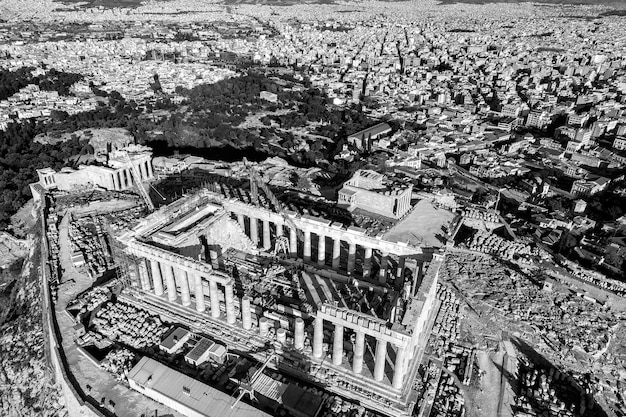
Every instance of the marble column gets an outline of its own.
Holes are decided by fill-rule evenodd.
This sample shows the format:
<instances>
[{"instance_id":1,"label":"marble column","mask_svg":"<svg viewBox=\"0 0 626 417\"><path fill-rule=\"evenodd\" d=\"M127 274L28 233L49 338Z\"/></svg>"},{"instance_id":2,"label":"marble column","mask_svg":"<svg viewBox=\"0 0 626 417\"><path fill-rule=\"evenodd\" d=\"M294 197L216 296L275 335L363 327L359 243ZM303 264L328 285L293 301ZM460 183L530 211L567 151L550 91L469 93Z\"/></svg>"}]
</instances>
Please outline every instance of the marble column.
<instances>
[{"instance_id":1,"label":"marble column","mask_svg":"<svg viewBox=\"0 0 626 417\"><path fill-rule=\"evenodd\" d=\"M341 365L343 360L343 339L344 327L336 323L334 332L333 349L332 360L334 365Z\"/></svg>"},{"instance_id":2,"label":"marble column","mask_svg":"<svg viewBox=\"0 0 626 417\"><path fill-rule=\"evenodd\" d=\"M258 236L258 221L256 218L250 217L250 238L255 245L258 246L259 241Z\"/></svg>"},{"instance_id":3,"label":"marble column","mask_svg":"<svg viewBox=\"0 0 626 417\"><path fill-rule=\"evenodd\" d=\"M300 350L304 349L304 341L305 337L304 334L304 330L305 324L303 319L299 317L295 319L294 342L294 348Z\"/></svg>"},{"instance_id":4,"label":"marble column","mask_svg":"<svg viewBox=\"0 0 626 417\"><path fill-rule=\"evenodd\" d=\"M219 292L217 284L215 281L209 281L210 295L211 316L214 318L220 318L220 309Z\"/></svg>"},{"instance_id":5,"label":"marble column","mask_svg":"<svg viewBox=\"0 0 626 417\"><path fill-rule=\"evenodd\" d=\"M366 247L364 250L363 274L363 277L368 278L369 278L371 274L372 258L372 252L373 252L372 248Z\"/></svg>"},{"instance_id":6,"label":"marble column","mask_svg":"<svg viewBox=\"0 0 626 417\"><path fill-rule=\"evenodd\" d=\"M269 332L269 321L267 317L263 317L259 318L259 335L263 337L267 337Z\"/></svg>"},{"instance_id":7,"label":"marble column","mask_svg":"<svg viewBox=\"0 0 626 417\"><path fill-rule=\"evenodd\" d=\"M269 220L263 220L263 249L268 250L271 248L271 239L270 228L270 224Z\"/></svg>"},{"instance_id":8,"label":"marble column","mask_svg":"<svg viewBox=\"0 0 626 417\"><path fill-rule=\"evenodd\" d=\"M405 258L401 256L399 256L396 275L395 280L395 287L397 288L401 287L404 279Z\"/></svg>"},{"instance_id":9,"label":"marble column","mask_svg":"<svg viewBox=\"0 0 626 417\"><path fill-rule=\"evenodd\" d=\"M323 326L324 320L320 317L316 317L314 324L314 329L313 352L313 356L316 358L321 358L323 353Z\"/></svg>"},{"instance_id":10,"label":"marble column","mask_svg":"<svg viewBox=\"0 0 626 417\"><path fill-rule=\"evenodd\" d=\"M297 258L297 237L296 230L292 228L289 229L290 233L289 239L290 247L290 253L291 257L296 258Z\"/></svg>"},{"instance_id":11,"label":"marble column","mask_svg":"<svg viewBox=\"0 0 626 417\"><path fill-rule=\"evenodd\" d=\"M384 377L384 373L385 369L387 348L387 341L378 338L376 347L375 360L374 379L377 381L382 381Z\"/></svg>"},{"instance_id":12,"label":"marble column","mask_svg":"<svg viewBox=\"0 0 626 417\"><path fill-rule=\"evenodd\" d=\"M168 298L169 301L176 301L177 297L177 292L175 280L173 270L171 265L166 264L162 264L163 274L165 278L167 288Z\"/></svg>"},{"instance_id":13,"label":"marble column","mask_svg":"<svg viewBox=\"0 0 626 417\"><path fill-rule=\"evenodd\" d=\"M398 389L402 388L406 367L405 365L407 348L403 347L398 347L397 350L392 383L393 388Z\"/></svg>"},{"instance_id":14,"label":"marble column","mask_svg":"<svg viewBox=\"0 0 626 417\"><path fill-rule=\"evenodd\" d=\"M218 252L214 249L210 249L209 252L209 256L211 265L213 269L219 269L218 254Z\"/></svg>"},{"instance_id":15,"label":"marble column","mask_svg":"<svg viewBox=\"0 0 626 417\"><path fill-rule=\"evenodd\" d=\"M380 264L379 277L379 283L384 284L386 283L387 263L388 263L388 253L386 252L381 252Z\"/></svg>"},{"instance_id":16,"label":"marble column","mask_svg":"<svg viewBox=\"0 0 626 417\"><path fill-rule=\"evenodd\" d=\"M239 213L237 213L237 221L241 227L245 230L245 218L243 214Z\"/></svg>"},{"instance_id":17,"label":"marble column","mask_svg":"<svg viewBox=\"0 0 626 417\"><path fill-rule=\"evenodd\" d=\"M356 333L356 338L354 347L353 364L353 372L359 374L362 372L364 355L365 343L365 333L358 331Z\"/></svg>"},{"instance_id":18,"label":"marble column","mask_svg":"<svg viewBox=\"0 0 626 417\"><path fill-rule=\"evenodd\" d=\"M205 305L203 285L201 276L198 274L194 274L195 292L196 310L199 312L204 312L206 308Z\"/></svg>"},{"instance_id":19,"label":"marble column","mask_svg":"<svg viewBox=\"0 0 626 417\"><path fill-rule=\"evenodd\" d=\"M227 322L229 324L235 324L236 320L235 305L233 289L233 284L225 284L225 303Z\"/></svg>"},{"instance_id":20,"label":"marble column","mask_svg":"<svg viewBox=\"0 0 626 417\"><path fill-rule=\"evenodd\" d=\"M242 298L241 303L242 327L246 330L250 330L252 326L251 309L251 298L245 294Z\"/></svg>"},{"instance_id":21,"label":"marble column","mask_svg":"<svg viewBox=\"0 0 626 417\"><path fill-rule=\"evenodd\" d=\"M311 260L311 232L306 230L304 232L304 255L303 257L305 262L310 262Z\"/></svg>"},{"instance_id":22,"label":"marble column","mask_svg":"<svg viewBox=\"0 0 626 417\"><path fill-rule=\"evenodd\" d=\"M149 276L146 264L146 260L142 259L140 259L138 263L138 271L142 290L147 291L151 290L151 288Z\"/></svg>"},{"instance_id":23,"label":"marble column","mask_svg":"<svg viewBox=\"0 0 626 417\"><path fill-rule=\"evenodd\" d=\"M333 253L332 264L332 268L339 271L340 265L341 242L341 240L337 238L336 238L334 238L333 243Z\"/></svg>"},{"instance_id":24,"label":"marble column","mask_svg":"<svg viewBox=\"0 0 626 417\"><path fill-rule=\"evenodd\" d=\"M188 273L183 270L177 269L176 272L177 279L180 287L181 292L182 306L188 306L191 304L190 295L190 290L188 280Z\"/></svg>"},{"instance_id":25,"label":"marble column","mask_svg":"<svg viewBox=\"0 0 626 417\"><path fill-rule=\"evenodd\" d=\"M355 267L356 249L356 244L354 243L349 243L347 270L348 275L349 274L353 274L354 272Z\"/></svg>"},{"instance_id":26,"label":"marble column","mask_svg":"<svg viewBox=\"0 0 626 417\"><path fill-rule=\"evenodd\" d=\"M114 173L114 179L115 189L119 191L120 189L121 191L122 187L120 175L120 171L118 171Z\"/></svg>"},{"instance_id":27,"label":"marble column","mask_svg":"<svg viewBox=\"0 0 626 417\"><path fill-rule=\"evenodd\" d=\"M154 260L150 260L151 270L152 274L153 284L155 295L160 296L164 294L163 282L161 272L159 266L159 262Z\"/></svg>"},{"instance_id":28,"label":"marble column","mask_svg":"<svg viewBox=\"0 0 626 417\"><path fill-rule=\"evenodd\" d=\"M326 238L322 235L318 235L318 253L317 262L319 266L324 266L325 264L325 255L326 247L325 242Z\"/></svg>"}]
</instances>

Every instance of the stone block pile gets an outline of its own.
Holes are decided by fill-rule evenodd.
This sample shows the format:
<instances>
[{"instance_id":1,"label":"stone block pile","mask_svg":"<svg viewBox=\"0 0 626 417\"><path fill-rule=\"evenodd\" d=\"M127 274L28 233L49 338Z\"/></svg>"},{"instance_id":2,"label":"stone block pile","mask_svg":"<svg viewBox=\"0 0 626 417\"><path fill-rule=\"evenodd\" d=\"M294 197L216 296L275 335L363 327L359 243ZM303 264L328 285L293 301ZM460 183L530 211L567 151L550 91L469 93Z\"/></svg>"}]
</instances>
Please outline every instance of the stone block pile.
<instances>
[{"instance_id":1,"label":"stone block pile","mask_svg":"<svg viewBox=\"0 0 626 417\"><path fill-rule=\"evenodd\" d=\"M467 243L467 248L474 251L495 255L507 260L517 260L523 263L528 263L531 256L536 256L538 253L536 249L528 244L520 241L513 241L507 240L497 235L484 230L478 230Z\"/></svg>"},{"instance_id":2,"label":"stone block pile","mask_svg":"<svg viewBox=\"0 0 626 417\"><path fill-rule=\"evenodd\" d=\"M532 363L523 360L520 365L519 384L520 394L516 399L514 417L530 416L569 417L583 415L585 399L577 395L571 396L564 387L567 383L567 376L563 374L554 368L549 369L537 367Z\"/></svg>"},{"instance_id":3,"label":"stone block pile","mask_svg":"<svg viewBox=\"0 0 626 417\"><path fill-rule=\"evenodd\" d=\"M437 335L451 341L456 341L460 334L460 321L458 316L460 308L460 302L455 293L438 283L437 295L441 303L440 308L435 323L433 327L432 334Z\"/></svg>"},{"instance_id":4,"label":"stone block pile","mask_svg":"<svg viewBox=\"0 0 626 417\"><path fill-rule=\"evenodd\" d=\"M95 330L106 336L113 341L120 342L128 346L138 349L146 349L158 345L167 329L158 317L151 315L147 312L131 305L120 303L107 303L103 308L96 313L96 317L92 321Z\"/></svg>"},{"instance_id":5,"label":"stone block pile","mask_svg":"<svg viewBox=\"0 0 626 417\"><path fill-rule=\"evenodd\" d=\"M132 369L136 361L136 355L128 349L121 348L113 350L107 354L100 364L103 369L112 374L113 374L118 381L126 381L126 373Z\"/></svg>"},{"instance_id":6,"label":"stone block pile","mask_svg":"<svg viewBox=\"0 0 626 417\"><path fill-rule=\"evenodd\" d=\"M441 376L433 405L433 410L436 410L436 415L443 417L460 417L465 415L465 401L462 393L452 377L444 372Z\"/></svg>"},{"instance_id":7,"label":"stone block pile","mask_svg":"<svg viewBox=\"0 0 626 417\"><path fill-rule=\"evenodd\" d=\"M470 208L467 208L462 211L462 216L467 218L481 220L486 222L501 223L498 215L492 212Z\"/></svg>"},{"instance_id":8,"label":"stone block pile","mask_svg":"<svg viewBox=\"0 0 626 417\"><path fill-rule=\"evenodd\" d=\"M81 252L85 260L90 275L95 278L101 276L108 268L106 257L101 241L101 236L97 235L94 224L90 219L85 217L71 222L69 226L69 235L72 248Z\"/></svg>"}]
</instances>

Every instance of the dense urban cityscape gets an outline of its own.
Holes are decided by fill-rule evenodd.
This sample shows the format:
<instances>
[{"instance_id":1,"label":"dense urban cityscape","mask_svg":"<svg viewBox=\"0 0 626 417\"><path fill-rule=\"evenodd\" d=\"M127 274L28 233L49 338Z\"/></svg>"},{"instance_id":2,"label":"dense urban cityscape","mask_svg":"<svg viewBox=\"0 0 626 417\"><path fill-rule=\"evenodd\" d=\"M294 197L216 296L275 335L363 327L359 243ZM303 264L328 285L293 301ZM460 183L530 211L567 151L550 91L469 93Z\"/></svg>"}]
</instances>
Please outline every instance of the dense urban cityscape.
<instances>
[{"instance_id":1,"label":"dense urban cityscape","mask_svg":"<svg viewBox=\"0 0 626 417\"><path fill-rule=\"evenodd\" d=\"M626 416L626 3L581 1L576 4L435 0L404 2L358 1L102 1L68 2L0 1L0 362L0 416L160 416L423 417Z\"/></svg>"}]
</instances>

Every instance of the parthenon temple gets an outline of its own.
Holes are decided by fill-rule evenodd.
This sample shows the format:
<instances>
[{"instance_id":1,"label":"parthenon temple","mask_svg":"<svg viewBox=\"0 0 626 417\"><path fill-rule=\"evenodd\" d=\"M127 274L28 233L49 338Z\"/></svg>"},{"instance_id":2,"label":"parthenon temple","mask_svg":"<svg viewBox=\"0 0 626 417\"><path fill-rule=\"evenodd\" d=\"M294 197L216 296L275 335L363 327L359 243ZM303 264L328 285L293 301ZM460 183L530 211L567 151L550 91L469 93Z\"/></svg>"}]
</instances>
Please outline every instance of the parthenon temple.
<instances>
[{"instance_id":1,"label":"parthenon temple","mask_svg":"<svg viewBox=\"0 0 626 417\"><path fill-rule=\"evenodd\" d=\"M435 292L442 255L433 249L414 246L408 243L388 241L361 228L339 224L323 218L286 211L281 213L204 189L162 208L146 217L131 231L119 237L129 262L127 274L137 302L171 320L175 320L226 343L229 349L263 360L269 348L278 358L278 368L388 415L409 415L416 401L412 385L431 329L437 302Z\"/></svg>"}]
</instances>

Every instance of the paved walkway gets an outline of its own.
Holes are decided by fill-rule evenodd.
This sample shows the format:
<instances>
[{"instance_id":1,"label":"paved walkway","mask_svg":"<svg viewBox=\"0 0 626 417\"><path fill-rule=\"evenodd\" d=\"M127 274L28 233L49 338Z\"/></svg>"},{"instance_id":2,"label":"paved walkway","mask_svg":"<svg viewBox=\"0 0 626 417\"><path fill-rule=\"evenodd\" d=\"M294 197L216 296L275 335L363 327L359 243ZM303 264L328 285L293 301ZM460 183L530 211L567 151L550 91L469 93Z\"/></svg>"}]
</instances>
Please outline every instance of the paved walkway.
<instances>
[{"instance_id":1,"label":"paved walkway","mask_svg":"<svg viewBox=\"0 0 626 417\"><path fill-rule=\"evenodd\" d=\"M442 226L447 226L454 217L452 213L444 209L436 209L428 200L421 200L414 206L409 214L384 234L384 239L396 242L408 242L415 245L426 246L441 247L445 244L436 236L444 236Z\"/></svg>"},{"instance_id":2,"label":"paved walkway","mask_svg":"<svg viewBox=\"0 0 626 417\"><path fill-rule=\"evenodd\" d=\"M476 357L478 362L479 369L484 372L480 382L480 390L476 394L475 403L477 407L481 405L481 409L475 409L476 415L492 416L496 416L500 401L500 392L502 375L500 371L497 367L494 362L500 364L503 356L504 352L500 352L493 354L483 351L477 351Z\"/></svg>"},{"instance_id":3,"label":"paved walkway","mask_svg":"<svg viewBox=\"0 0 626 417\"><path fill-rule=\"evenodd\" d=\"M118 381L110 374L95 365L80 352L73 340L73 321L65 311L65 307L78 294L91 286L93 282L87 274L74 267L71 261L71 252L68 229L69 220L67 214L63 217L59 230L60 262L64 271L58 293L58 300L55 306L56 315L60 331L63 337L62 344L71 371L84 392L88 393L87 386L92 386L90 395L98 401L105 397L107 407L111 399L116 405L114 411L117 416L138 417L142 415L151 416L157 415L162 417L167 416L178 417L182 415L132 390Z\"/></svg>"}]
</instances>

